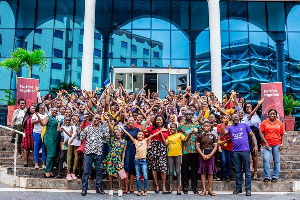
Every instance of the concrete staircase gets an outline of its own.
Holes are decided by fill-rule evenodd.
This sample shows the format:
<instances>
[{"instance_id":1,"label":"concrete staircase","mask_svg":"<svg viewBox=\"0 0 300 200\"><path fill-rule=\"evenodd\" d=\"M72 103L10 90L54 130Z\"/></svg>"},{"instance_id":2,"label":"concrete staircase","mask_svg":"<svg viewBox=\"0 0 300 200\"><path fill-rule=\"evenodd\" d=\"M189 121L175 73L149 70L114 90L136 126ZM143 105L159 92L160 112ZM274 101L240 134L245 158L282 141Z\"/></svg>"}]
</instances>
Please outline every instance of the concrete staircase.
<instances>
[{"instance_id":1,"label":"concrete staircase","mask_svg":"<svg viewBox=\"0 0 300 200\"><path fill-rule=\"evenodd\" d=\"M0 182L26 188L47 189L81 189L81 181L77 180L69 181L64 178L61 179L43 178L44 173L43 169L35 169L33 164L29 164L29 167L23 167L24 163L22 159L17 159L17 176L14 177L13 157L14 153L14 145L9 142L11 138L11 133L0 128ZM288 132L285 136L285 143L283 151L281 155L281 170L278 183L265 183L261 181L264 179L263 171L262 154L259 155L258 181L252 181L252 190L257 192L261 191L268 192L281 192L300 191L300 139L293 143L293 139L300 136L300 132ZM214 181L214 190L219 191L231 191L235 189L235 180L228 183L219 181ZM108 190L109 186L108 180L104 179L103 182L103 188ZM149 180L149 190L154 190L154 184L153 180ZM90 190L95 188L95 181L90 181L89 186ZM198 185L199 190L201 190L202 185L199 178ZM115 188L118 188L118 182L114 181ZM136 189L136 184L134 183L134 189ZM32 163L32 158L30 158L30 162ZM54 173L58 170L55 168ZM273 162L271 162L272 167Z\"/></svg>"}]
</instances>

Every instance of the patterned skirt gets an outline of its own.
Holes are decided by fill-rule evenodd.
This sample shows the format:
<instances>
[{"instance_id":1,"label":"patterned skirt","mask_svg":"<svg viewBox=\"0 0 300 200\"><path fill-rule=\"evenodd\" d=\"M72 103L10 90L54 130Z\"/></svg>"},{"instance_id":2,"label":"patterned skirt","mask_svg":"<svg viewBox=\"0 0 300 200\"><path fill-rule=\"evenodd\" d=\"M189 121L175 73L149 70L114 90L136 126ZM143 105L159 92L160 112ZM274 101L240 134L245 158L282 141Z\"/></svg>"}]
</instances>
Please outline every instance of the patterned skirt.
<instances>
[{"instance_id":1,"label":"patterned skirt","mask_svg":"<svg viewBox=\"0 0 300 200\"><path fill-rule=\"evenodd\" d=\"M166 148L162 143L162 142L155 140L151 140L150 146L152 147L148 149L147 160L148 169L160 172L161 173L167 173L167 152Z\"/></svg>"}]
</instances>

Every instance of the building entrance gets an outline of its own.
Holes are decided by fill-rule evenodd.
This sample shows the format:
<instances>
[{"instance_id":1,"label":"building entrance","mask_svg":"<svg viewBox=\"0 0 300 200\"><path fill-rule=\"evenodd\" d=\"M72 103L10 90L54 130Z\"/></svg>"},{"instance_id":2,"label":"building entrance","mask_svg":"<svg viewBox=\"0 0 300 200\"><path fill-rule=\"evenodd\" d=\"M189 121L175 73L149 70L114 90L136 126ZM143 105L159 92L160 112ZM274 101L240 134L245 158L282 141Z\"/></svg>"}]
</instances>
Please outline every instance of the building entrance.
<instances>
[{"instance_id":1,"label":"building entrance","mask_svg":"<svg viewBox=\"0 0 300 200\"><path fill-rule=\"evenodd\" d=\"M175 92L180 85L183 90L189 85L189 69L168 69L146 68L114 68L113 77L115 87L118 87L118 83L122 84L126 92L134 92L135 88L139 88L138 91L146 84L148 85L145 89L147 92L149 88L151 92L158 92L159 98L164 98L168 94L164 87L168 87L171 90L175 90Z\"/></svg>"}]
</instances>

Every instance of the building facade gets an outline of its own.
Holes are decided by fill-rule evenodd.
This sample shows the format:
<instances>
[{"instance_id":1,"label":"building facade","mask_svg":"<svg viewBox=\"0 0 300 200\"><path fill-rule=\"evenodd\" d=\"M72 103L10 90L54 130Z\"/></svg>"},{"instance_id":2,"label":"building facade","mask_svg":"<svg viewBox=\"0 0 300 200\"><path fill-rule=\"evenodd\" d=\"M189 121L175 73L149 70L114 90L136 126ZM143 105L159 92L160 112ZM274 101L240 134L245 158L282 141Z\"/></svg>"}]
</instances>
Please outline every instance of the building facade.
<instances>
[{"instance_id":1,"label":"building facade","mask_svg":"<svg viewBox=\"0 0 300 200\"><path fill-rule=\"evenodd\" d=\"M201 92L205 89L217 90L219 96L221 91L228 92L232 89L236 90L249 99L257 99L258 85L262 83L279 81L283 83L283 89L288 94L292 94L295 98L300 99L300 72L299 68L300 54L300 23L298 19L300 15L300 3L296 1L254 1L184 0L94 0L88 1L76 0L3 0L0 3L0 60L5 59L14 49L19 47L26 48L31 51L40 48L45 51L47 59L47 70L40 72L36 66L33 70L33 78L39 78L42 95L48 93L49 89L61 82L74 82L82 88L89 88L101 87L106 79L113 81L121 80L123 76L114 73L114 69L124 68L133 73L140 68L144 68L154 71L159 78L159 73L167 73L166 69L185 69L190 71L186 78L184 74L177 77L169 75L169 86L176 88L171 82L171 78L177 86L184 84L191 85L193 89ZM4 89L16 90L14 73L1 67L0 72L0 96L4 96ZM19 77L28 77L28 69L24 67L19 73ZM84 23L85 15L92 16L95 11L93 20ZM130 89L134 89L134 82L139 75L134 78L134 73ZM94 45L84 45L90 41ZM84 42L84 35L88 38ZM88 86L82 85L88 83Z\"/></svg>"}]
</instances>

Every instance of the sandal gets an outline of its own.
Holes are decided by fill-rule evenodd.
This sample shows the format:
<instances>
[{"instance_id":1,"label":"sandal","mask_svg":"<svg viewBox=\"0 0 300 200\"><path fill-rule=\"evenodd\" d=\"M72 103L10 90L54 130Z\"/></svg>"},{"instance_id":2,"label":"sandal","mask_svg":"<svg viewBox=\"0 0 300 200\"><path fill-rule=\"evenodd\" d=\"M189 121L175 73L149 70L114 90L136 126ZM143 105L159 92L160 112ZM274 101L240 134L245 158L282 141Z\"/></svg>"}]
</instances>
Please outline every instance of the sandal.
<instances>
[{"instance_id":1,"label":"sandal","mask_svg":"<svg viewBox=\"0 0 300 200\"><path fill-rule=\"evenodd\" d=\"M147 191L144 191L143 194L143 196L147 196Z\"/></svg>"},{"instance_id":2,"label":"sandal","mask_svg":"<svg viewBox=\"0 0 300 200\"><path fill-rule=\"evenodd\" d=\"M138 191L137 196L141 196L141 191Z\"/></svg>"},{"instance_id":3,"label":"sandal","mask_svg":"<svg viewBox=\"0 0 300 200\"><path fill-rule=\"evenodd\" d=\"M58 175L54 177L55 179L62 178L62 177L59 173Z\"/></svg>"},{"instance_id":4,"label":"sandal","mask_svg":"<svg viewBox=\"0 0 300 200\"><path fill-rule=\"evenodd\" d=\"M206 191L202 191L200 194L200 196L205 196L206 195Z\"/></svg>"},{"instance_id":5,"label":"sandal","mask_svg":"<svg viewBox=\"0 0 300 200\"><path fill-rule=\"evenodd\" d=\"M216 193L215 193L211 191L209 191L208 194L212 196L216 196Z\"/></svg>"}]
</instances>

